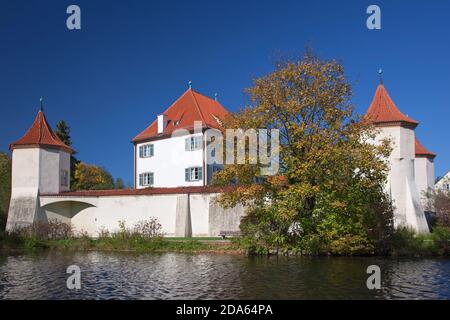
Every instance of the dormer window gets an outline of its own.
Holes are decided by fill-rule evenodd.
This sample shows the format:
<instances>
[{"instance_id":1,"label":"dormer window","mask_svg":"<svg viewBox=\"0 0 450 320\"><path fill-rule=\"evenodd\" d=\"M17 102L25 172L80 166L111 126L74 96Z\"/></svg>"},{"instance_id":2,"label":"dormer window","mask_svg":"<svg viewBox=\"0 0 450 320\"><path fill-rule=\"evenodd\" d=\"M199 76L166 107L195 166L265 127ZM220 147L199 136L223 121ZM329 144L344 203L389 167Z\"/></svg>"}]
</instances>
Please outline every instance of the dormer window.
<instances>
[{"instance_id":1,"label":"dormer window","mask_svg":"<svg viewBox=\"0 0 450 320\"><path fill-rule=\"evenodd\" d=\"M181 121L178 120L174 121L174 126L178 126L180 122Z\"/></svg>"}]
</instances>

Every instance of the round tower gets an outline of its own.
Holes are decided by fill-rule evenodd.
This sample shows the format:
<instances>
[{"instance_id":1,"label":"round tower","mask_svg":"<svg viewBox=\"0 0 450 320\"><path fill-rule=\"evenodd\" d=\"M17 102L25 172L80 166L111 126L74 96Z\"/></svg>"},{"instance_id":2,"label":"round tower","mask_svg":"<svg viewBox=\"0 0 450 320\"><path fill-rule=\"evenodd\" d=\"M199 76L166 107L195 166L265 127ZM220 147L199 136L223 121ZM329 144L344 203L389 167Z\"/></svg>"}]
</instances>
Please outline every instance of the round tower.
<instances>
[{"instance_id":1,"label":"round tower","mask_svg":"<svg viewBox=\"0 0 450 320\"><path fill-rule=\"evenodd\" d=\"M399 110L389 95L382 82L380 81L375 93L374 97L364 118L374 124L380 130L375 140L378 142L384 139L390 139L392 143L392 150L389 160L390 168L386 188L388 193L391 197L394 208L394 223L395 227L403 226L411 228L419 233L425 233L429 231L424 212L420 199L420 195L415 180L415 160L416 156L415 145L415 129L419 123L405 115Z\"/></svg>"},{"instance_id":2,"label":"round tower","mask_svg":"<svg viewBox=\"0 0 450 320\"><path fill-rule=\"evenodd\" d=\"M41 106L41 107L32 125L22 138L10 145L10 150L12 153L12 174L11 197L6 230L9 231L31 224L39 219L40 204L39 203L39 195L47 193L58 193L70 190L70 160L73 150L61 141L52 130L47 121Z\"/></svg>"}]
</instances>

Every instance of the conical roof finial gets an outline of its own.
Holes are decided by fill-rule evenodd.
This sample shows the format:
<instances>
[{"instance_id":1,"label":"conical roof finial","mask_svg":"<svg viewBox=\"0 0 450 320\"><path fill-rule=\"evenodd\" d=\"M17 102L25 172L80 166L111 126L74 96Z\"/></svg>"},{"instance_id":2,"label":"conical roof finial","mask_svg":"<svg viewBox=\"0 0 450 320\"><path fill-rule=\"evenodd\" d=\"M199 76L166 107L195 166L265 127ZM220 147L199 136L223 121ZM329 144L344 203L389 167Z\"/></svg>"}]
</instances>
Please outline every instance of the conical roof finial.
<instances>
[{"instance_id":1,"label":"conical roof finial","mask_svg":"<svg viewBox=\"0 0 450 320\"><path fill-rule=\"evenodd\" d=\"M40 111L43 112L43 99L44 98L40 97Z\"/></svg>"},{"instance_id":2,"label":"conical roof finial","mask_svg":"<svg viewBox=\"0 0 450 320\"><path fill-rule=\"evenodd\" d=\"M218 101L218 95L217 91L214 95L214 100L217 101Z\"/></svg>"},{"instance_id":3,"label":"conical roof finial","mask_svg":"<svg viewBox=\"0 0 450 320\"><path fill-rule=\"evenodd\" d=\"M191 79L188 83L189 87L189 89L192 89L192 83Z\"/></svg>"},{"instance_id":4,"label":"conical roof finial","mask_svg":"<svg viewBox=\"0 0 450 320\"><path fill-rule=\"evenodd\" d=\"M379 78L379 83L382 84L383 84L382 73L383 75L383 71L381 68L378 70Z\"/></svg>"}]
</instances>

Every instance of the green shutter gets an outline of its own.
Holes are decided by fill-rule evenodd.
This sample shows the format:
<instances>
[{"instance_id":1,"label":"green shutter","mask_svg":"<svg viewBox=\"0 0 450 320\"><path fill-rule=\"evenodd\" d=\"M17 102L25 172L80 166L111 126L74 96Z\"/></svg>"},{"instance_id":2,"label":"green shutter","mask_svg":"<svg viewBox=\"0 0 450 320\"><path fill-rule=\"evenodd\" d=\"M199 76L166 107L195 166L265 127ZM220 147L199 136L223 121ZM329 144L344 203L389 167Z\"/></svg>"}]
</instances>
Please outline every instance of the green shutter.
<instances>
[{"instance_id":1,"label":"green shutter","mask_svg":"<svg viewBox=\"0 0 450 320\"><path fill-rule=\"evenodd\" d=\"M140 146L139 149L139 157L142 158L143 158L143 146Z\"/></svg>"},{"instance_id":2,"label":"green shutter","mask_svg":"<svg viewBox=\"0 0 450 320\"><path fill-rule=\"evenodd\" d=\"M185 170L185 181L188 182L190 181L190 170L191 169L187 168Z\"/></svg>"},{"instance_id":3,"label":"green shutter","mask_svg":"<svg viewBox=\"0 0 450 320\"><path fill-rule=\"evenodd\" d=\"M202 180L203 178L203 169L204 168L200 167L198 169L198 174L199 180Z\"/></svg>"}]
</instances>

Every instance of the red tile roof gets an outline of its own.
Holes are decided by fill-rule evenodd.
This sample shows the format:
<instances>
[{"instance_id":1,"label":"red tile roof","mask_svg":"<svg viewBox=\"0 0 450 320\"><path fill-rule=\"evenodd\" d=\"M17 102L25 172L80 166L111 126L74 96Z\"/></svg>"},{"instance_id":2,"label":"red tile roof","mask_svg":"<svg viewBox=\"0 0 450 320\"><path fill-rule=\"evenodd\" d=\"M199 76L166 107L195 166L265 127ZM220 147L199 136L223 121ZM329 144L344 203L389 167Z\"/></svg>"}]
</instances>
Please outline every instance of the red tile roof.
<instances>
[{"instance_id":1,"label":"red tile roof","mask_svg":"<svg viewBox=\"0 0 450 320\"><path fill-rule=\"evenodd\" d=\"M130 196L153 195L178 194L183 194L192 193L196 194L209 193L219 193L228 190L233 187L198 186L194 186L190 187L183 187L161 188L128 189L99 190L75 191L62 192L57 194L41 194L41 196L64 197L88 197L111 196Z\"/></svg>"},{"instance_id":2,"label":"red tile roof","mask_svg":"<svg viewBox=\"0 0 450 320\"><path fill-rule=\"evenodd\" d=\"M379 84L377 88L373 99L369 108L364 117L368 121L375 124L397 124L395 123L404 124L408 124L414 127L418 125L419 123L405 115L399 110L389 95L383 84Z\"/></svg>"},{"instance_id":3,"label":"red tile roof","mask_svg":"<svg viewBox=\"0 0 450 320\"><path fill-rule=\"evenodd\" d=\"M49 147L63 150L72 154L73 150L61 141L53 131L48 123L44 114L42 110L38 112L38 113L32 125L22 138L15 142L10 145L10 150L17 148L31 146Z\"/></svg>"},{"instance_id":4,"label":"red tile roof","mask_svg":"<svg viewBox=\"0 0 450 320\"><path fill-rule=\"evenodd\" d=\"M419 157L435 158L436 156L437 155L429 151L421 144L417 138L415 138L415 155Z\"/></svg>"},{"instance_id":5,"label":"red tile roof","mask_svg":"<svg viewBox=\"0 0 450 320\"><path fill-rule=\"evenodd\" d=\"M175 129L182 129L193 130L194 126L194 121L202 121L203 127L220 129L220 122L229 113L220 103L215 100L205 96L189 88L183 95L176 100L164 113L167 117L168 122L164 131L161 135L158 135L157 130L157 120L153 121L148 127L133 139L133 142L137 142L142 141L160 136L165 136L170 135Z\"/></svg>"}]
</instances>

